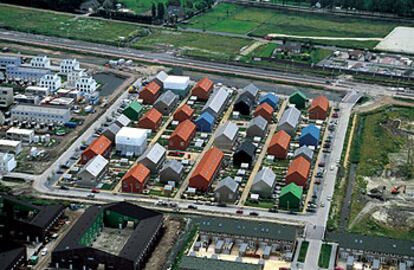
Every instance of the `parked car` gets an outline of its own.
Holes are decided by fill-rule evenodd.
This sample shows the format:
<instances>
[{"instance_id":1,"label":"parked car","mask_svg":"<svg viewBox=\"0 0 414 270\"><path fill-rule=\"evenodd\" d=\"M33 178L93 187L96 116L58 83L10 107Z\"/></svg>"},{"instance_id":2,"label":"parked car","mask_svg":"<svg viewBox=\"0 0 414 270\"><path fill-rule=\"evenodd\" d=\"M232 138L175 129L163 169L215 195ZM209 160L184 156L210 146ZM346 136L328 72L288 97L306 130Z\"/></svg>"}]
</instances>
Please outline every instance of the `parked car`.
<instances>
[{"instance_id":1,"label":"parked car","mask_svg":"<svg viewBox=\"0 0 414 270\"><path fill-rule=\"evenodd\" d=\"M236 214L242 214L245 212L241 209L237 209L236 212Z\"/></svg>"},{"instance_id":2,"label":"parked car","mask_svg":"<svg viewBox=\"0 0 414 270\"><path fill-rule=\"evenodd\" d=\"M249 215L252 216L258 216L260 215L256 212L250 212Z\"/></svg>"},{"instance_id":3,"label":"parked car","mask_svg":"<svg viewBox=\"0 0 414 270\"><path fill-rule=\"evenodd\" d=\"M199 208L195 205L190 205L192 204L188 205L188 209L197 209Z\"/></svg>"}]
</instances>

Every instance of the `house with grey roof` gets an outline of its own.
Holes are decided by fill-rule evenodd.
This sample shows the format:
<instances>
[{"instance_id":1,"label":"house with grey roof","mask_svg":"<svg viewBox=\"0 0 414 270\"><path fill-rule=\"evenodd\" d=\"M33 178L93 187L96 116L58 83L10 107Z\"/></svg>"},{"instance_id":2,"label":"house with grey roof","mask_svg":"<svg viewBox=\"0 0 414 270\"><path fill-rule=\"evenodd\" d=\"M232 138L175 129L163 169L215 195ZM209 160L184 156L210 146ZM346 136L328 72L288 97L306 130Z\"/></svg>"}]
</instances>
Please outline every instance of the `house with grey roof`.
<instances>
[{"instance_id":1,"label":"house with grey roof","mask_svg":"<svg viewBox=\"0 0 414 270\"><path fill-rule=\"evenodd\" d=\"M159 85L163 87L164 81L168 78L168 74L164 71L160 71L154 78L154 79Z\"/></svg>"},{"instance_id":2,"label":"house with grey roof","mask_svg":"<svg viewBox=\"0 0 414 270\"><path fill-rule=\"evenodd\" d=\"M255 177L251 188L251 193L260 194L258 195L262 198L270 198L274 190L276 182L276 175L270 168L266 167L265 167L259 171Z\"/></svg>"},{"instance_id":3,"label":"house with grey roof","mask_svg":"<svg viewBox=\"0 0 414 270\"><path fill-rule=\"evenodd\" d=\"M267 120L261 116L256 116L258 117L254 117L249 123L247 128L246 133L248 137L263 137L266 135L266 131L268 124Z\"/></svg>"},{"instance_id":4,"label":"house with grey roof","mask_svg":"<svg viewBox=\"0 0 414 270\"><path fill-rule=\"evenodd\" d=\"M106 128L102 134L107 138L111 140L113 143L115 142L116 134L120 131L121 127L116 123L113 123Z\"/></svg>"},{"instance_id":5,"label":"house with grey roof","mask_svg":"<svg viewBox=\"0 0 414 270\"><path fill-rule=\"evenodd\" d=\"M251 83L251 84L248 85L244 87L240 93L239 97L243 97L244 96L248 98L254 102L257 98L259 93L259 88L255 85Z\"/></svg>"},{"instance_id":6,"label":"house with grey roof","mask_svg":"<svg viewBox=\"0 0 414 270\"><path fill-rule=\"evenodd\" d=\"M126 115L122 114L116 119L115 123L119 126L121 127L125 127L128 126L131 122L131 121Z\"/></svg>"},{"instance_id":7,"label":"house with grey roof","mask_svg":"<svg viewBox=\"0 0 414 270\"><path fill-rule=\"evenodd\" d=\"M216 201L220 203L233 203L237 200L238 196L238 191L239 185L233 178L228 176L222 180L218 183L214 190L214 196Z\"/></svg>"},{"instance_id":8,"label":"house with grey roof","mask_svg":"<svg viewBox=\"0 0 414 270\"><path fill-rule=\"evenodd\" d=\"M161 170L160 171L160 182L164 183L168 183L168 181L180 182L182 180L184 171L184 167L181 162L180 162L176 160L169 160L164 163L164 164Z\"/></svg>"},{"instance_id":9,"label":"house with grey roof","mask_svg":"<svg viewBox=\"0 0 414 270\"><path fill-rule=\"evenodd\" d=\"M314 153L313 150L308 147L304 145L304 146L297 148L294 153L294 158L296 158L300 156L304 157L306 159L311 162L313 158Z\"/></svg>"},{"instance_id":10,"label":"house with grey roof","mask_svg":"<svg viewBox=\"0 0 414 270\"><path fill-rule=\"evenodd\" d=\"M100 181L104 175L108 167L109 161L102 156L101 155L97 155L92 159L88 161L78 174L79 181L78 179L77 184L77 185L85 187L96 187L96 186Z\"/></svg>"},{"instance_id":11,"label":"house with grey roof","mask_svg":"<svg viewBox=\"0 0 414 270\"><path fill-rule=\"evenodd\" d=\"M162 94L161 95L155 102L153 106L161 113L164 115L169 115L178 103L179 99L178 95L174 94L172 91L168 90Z\"/></svg>"},{"instance_id":12,"label":"house with grey roof","mask_svg":"<svg viewBox=\"0 0 414 270\"><path fill-rule=\"evenodd\" d=\"M284 112L278 124L278 130L283 130L293 137L295 134L300 120L301 112L297 109L294 107L290 107Z\"/></svg>"},{"instance_id":13,"label":"house with grey roof","mask_svg":"<svg viewBox=\"0 0 414 270\"><path fill-rule=\"evenodd\" d=\"M226 107L227 102L230 97L229 91L224 86L220 88L216 90L215 90L208 100L203 108L202 112L208 111L206 112L208 112L217 119L222 113Z\"/></svg>"},{"instance_id":14,"label":"house with grey roof","mask_svg":"<svg viewBox=\"0 0 414 270\"><path fill-rule=\"evenodd\" d=\"M166 157L166 149L158 143L157 143L152 146L152 147L148 148L138 160L139 163L141 163L151 170L152 173L156 172L157 170L161 165L164 161Z\"/></svg>"},{"instance_id":15,"label":"house with grey roof","mask_svg":"<svg viewBox=\"0 0 414 270\"><path fill-rule=\"evenodd\" d=\"M235 124L229 121L222 125L218 128L213 142L216 147L222 150L231 150L237 138L238 130L239 132L239 127Z\"/></svg>"}]
</instances>

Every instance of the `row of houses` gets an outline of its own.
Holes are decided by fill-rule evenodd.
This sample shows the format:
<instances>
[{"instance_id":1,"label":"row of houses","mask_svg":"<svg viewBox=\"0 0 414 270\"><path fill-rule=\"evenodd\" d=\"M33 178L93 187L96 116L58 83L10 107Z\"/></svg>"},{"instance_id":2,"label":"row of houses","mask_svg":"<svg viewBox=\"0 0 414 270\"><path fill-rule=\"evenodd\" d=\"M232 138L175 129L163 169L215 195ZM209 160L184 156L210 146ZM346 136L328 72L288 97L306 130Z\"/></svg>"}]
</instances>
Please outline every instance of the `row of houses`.
<instances>
[{"instance_id":1,"label":"row of houses","mask_svg":"<svg viewBox=\"0 0 414 270\"><path fill-rule=\"evenodd\" d=\"M311 104L308 110L309 116L310 119L321 120L325 120L328 115L329 109L329 100L324 96L318 96L312 100ZM289 103L295 105L296 108L300 110L305 109L308 99L305 94L300 91L295 91L289 98Z\"/></svg>"}]
</instances>

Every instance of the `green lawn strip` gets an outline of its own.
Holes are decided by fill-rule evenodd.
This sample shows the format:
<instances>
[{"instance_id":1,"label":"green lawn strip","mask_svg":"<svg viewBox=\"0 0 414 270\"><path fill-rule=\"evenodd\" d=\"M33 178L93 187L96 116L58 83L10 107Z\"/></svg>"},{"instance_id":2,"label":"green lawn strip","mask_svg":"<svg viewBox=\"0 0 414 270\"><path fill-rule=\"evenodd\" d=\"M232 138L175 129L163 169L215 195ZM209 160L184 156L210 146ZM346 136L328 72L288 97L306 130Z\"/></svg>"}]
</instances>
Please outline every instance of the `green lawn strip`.
<instances>
[{"instance_id":1,"label":"green lawn strip","mask_svg":"<svg viewBox=\"0 0 414 270\"><path fill-rule=\"evenodd\" d=\"M118 2L122 4L127 8L131 10L137 14L141 14L146 13L151 11L152 6L153 2L156 6L159 3L164 3L166 6L167 2L168 1L156 0L118 0ZM194 8L189 8L186 4L186 0L180 0L181 4L184 8L186 10L196 10L196 8L195 7L203 0L194 0L190 1L193 7Z\"/></svg>"},{"instance_id":2,"label":"green lawn strip","mask_svg":"<svg viewBox=\"0 0 414 270\"><path fill-rule=\"evenodd\" d=\"M259 200L259 202L255 202L250 200L246 200L245 205L246 206L262 208L269 209L273 207L275 203L274 200Z\"/></svg>"},{"instance_id":3,"label":"green lawn strip","mask_svg":"<svg viewBox=\"0 0 414 270\"><path fill-rule=\"evenodd\" d=\"M297 261L303 263L304 263L304 262L306 258L307 251L309 246L309 242L307 241L302 241Z\"/></svg>"},{"instance_id":4,"label":"green lawn strip","mask_svg":"<svg viewBox=\"0 0 414 270\"><path fill-rule=\"evenodd\" d=\"M279 45L280 44L272 43L267 43L265 44L264 44L255 49L251 54L251 56L255 57L266 58L271 57L273 53L273 52Z\"/></svg>"},{"instance_id":5,"label":"green lawn strip","mask_svg":"<svg viewBox=\"0 0 414 270\"><path fill-rule=\"evenodd\" d=\"M318 266L322 268L326 268L326 270L329 266L330 257L331 255L332 245L328 244L322 244L320 253L318 261Z\"/></svg>"}]
</instances>

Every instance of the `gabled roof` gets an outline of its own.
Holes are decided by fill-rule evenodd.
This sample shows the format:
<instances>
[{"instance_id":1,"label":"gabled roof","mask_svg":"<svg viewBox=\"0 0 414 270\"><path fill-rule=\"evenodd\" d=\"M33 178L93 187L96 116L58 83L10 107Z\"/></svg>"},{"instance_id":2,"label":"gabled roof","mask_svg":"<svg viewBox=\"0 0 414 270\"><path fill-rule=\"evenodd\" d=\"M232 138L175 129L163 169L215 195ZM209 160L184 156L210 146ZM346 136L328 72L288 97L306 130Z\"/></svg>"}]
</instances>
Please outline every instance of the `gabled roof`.
<instances>
[{"instance_id":1,"label":"gabled roof","mask_svg":"<svg viewBox=\"0 0 414 270\"><path fill-rule=\"evenodd\" d=\"M271 103L268 105L277 105L277 104L279 100L278 96L272 93L267 93L259 98L259 103Z\"/></svg>"},{"instance_id":2,"label":"gabled roof","mask_svg":"<svg viewBox=\"0 0 414 270\"><path fill-rule=\"evenodd\" d=\"M196 128L196 125L191 121L187 119L179 124L174 131L170 137L171 138L177 136L181 138L182 140L187 141L189 140L193 132Z\"/></svg>"},{"instance_id":3,"label":"gabled roof","mask_svg":"<svg viewBox=\"0 0 414 270\"><path fill-rule=\"evenodd\" d=\"M166 72L162 71L161 71L155 76L155 80L156 79L162 83L168 78L168 74Z\"/></svg>"},{"instance_id":4,"label":"gabled roof","mask_svg":"<svg viewBox=\"0 0 414 270\"><path fill-rule=\"evenodd\" d=\"M86 163L85 167L81 170L84 171L86 171L93 176L96 177L101 173L108 164L110 162L103 157L104 156L98 155L97 155Z\"/></svg>"},{"instance_id":5,"label":"gabled roof","mask_svg":"<svg viewBox=\"0 0 414 270\"><path fill-rule=\"evenodd\" d=\"M300 117L301 114L299 110L294 107L290 107L284 112L279 122L278 126L280 126L286 124L287 124L292 127L296 127L298 125Z\"/></svg>"},{"instance_id":6,"label":"gabled roof","mask_svg":"<svg viewBox=\"0 0 414 270\"><path fill-rule=\"evenodd\" d=\"M210 108L213 112L218 114L227 101L229 97L229 93L226 89L225 87L222 87L215 91L214 91L203 108L203 112L204 111L208 108Z\"/></svg>"},{"instance_id":7,"label":"gabled roof","mask_svg":"<svg viewBox=\"0 0 414 270\"><path fill-rule=\"evenodd\" d=\"M255 99L257 97L259 90L259 88L255 85L251 83L249 85L245 86L242 90L240 94L242 97L242 95L246 95L250 98Z\"/></svg>"},{"instance_id":8,"label":"gabled roof","mask_svg":"<svg viewBox=\"0 0 414 270\"><path fill-rule=\"evenodd\" d=\"M223 136L229 139L229 140L233 140L237 135L239 129L237 125L232 122L228 121L217 129L216 138Z\"/></svg>"},{"instance_id":9,"label":"gabled roof","mask_svg":"<svg viewBox=\"0 0 414 270\"><path fill-rule=\"evenodd\" d=\"M162 167L161 171L163 171L167 169L170 169L176 173L179 174L183 171L184 167L181 162L180 162L176 160L169 160L165 162L163 167Z\"/></svg>"},{"instance_id":10,"label":"gabled roof","mask_svg":"<svg viewBox=\"0 0 414 270\"><path fill-rule=\"evenodd\" d=\"M202 90L207 93L213 88L214 84L209 78L205 77L198 81L194 88L197 88Z\"/></svg>"},{"instance_id":11,"label":"gabled roof","mask_svg":"<svg viewBox=\"0 0 414 270\"><path fill-rule=\"evenodd\" d=\"M267 103L263 103L258 106L257 107L255 111L256 113L263 110L265 112L269 114L272 114L274 110L272 106L271 106Z\"/></svg>"},{"instance_id":12,"label":"gabled roof","mask_svg":"<svg viewBox=\"0 0 414 270\"><path fill-rule=\"evenodd\" d=\"M284 149L288 150L291 139L291 136L283 130L280 130L273 136L270 143L269 148L275 146L273 145L278 145Z\"/></svg>"},{"instance_id":13,"label":"gabled roof","mask_svg":"<svg viewBox=\"0 0 414 270\"><path fill-rule=\"evenodd\" d=\"M307 98L305 94L303 92L299 91L296 91L292 94L291 94L289 98L295 97L297 96L304 100L307 100Z\"/></svg>"},{"instance_id":14,"label":"gabled roof","mask_svg":"<svg viewBox=\"0 0 414 270\"><path fill-rule=\"evenodd\" d=\"M128 117L123 114L121 114L116 120L117 124L118 122L120 126L123 127L124 127L129 125L131 121Z\"/></svg>"},{"instance_id":15,"label":"gabled roof","mask_svg":"<svg viewBox=\"0 0 414 270\"><path fill-rule=\"evenodd\" d=\"M147 119L151 122L153 123L157 123L161 118L162 120L162 115L157 109L153 108L152 108L144 114L140 120L141 121L145 119Z\"/></svg>"},{"instance_id":16,"label":"gabled roof","mask_svg":"<svg viewBox=\"0 0 414 270\"><path fill-rule=\"evenodd\" d=\"M248 141L244 141L244 142L240 144L235 153L236 154L242 152L246 153L247 154L252 157L254 157L256 149L256 147L252 142Z\"/></svg>"},{"instance_id":17,"label":"gabled roof","mask_svg":"<svg viewBox=\"0 0 414 270\"><path fill-rule=\"evenodd\" d=\"M158 142L151 147L147 149L144 153L139 159L139 161L144 160L142 159L147 159L156 164L157 164L162 160L166 153L166 149L161 145Z\"/></svg>"},{"instance_id":18,"label":"gabled roof","mask_svg":"<svg viewBox=\"0 0 414 270\"><path fill-rule=\"evenodd\" d=\"M91 151L97 155L103 155L111 145L112 143L106 136L102 135L101 135L96 139L89 145L85 151Z\"/></svg>"},{"instance_id":19,"label":"gabled roof","mask_svg":"<svg viewBox=\"0 0 414 270\"><path fill-rule=\"evenodd\" d=\"M214 116L212 116L209 112L205 111L194 121L197 122L202 121L206 121L211 125L213 124L215 120Z\"/></svg>"},{"instance_id":20,"label":"gabled roof","mask_svg":"<svg viewBox=\"0 0 414 270\"><path fill-rule=\"evenodd\" d=\"M304 145L300 147L295 150L294 155L295 158L299 156L305 156L309 159L307 160L312 160L314 152L310 148Z\"/></svg>"},{"instance_id":21,"label":"gabled roof","mask_svg":"<svg viewBox=\"0 0 414 270\"><path fill-rule=\"evenodd\" d=\"M239 185L232 177L228 176L227 177L220 181L219 182L216 187L215 190L218 190L223 187L227 187L230 191L234 193L237 192Z\"/></svg>"},{"instance_id":22,"label":"gabled roof","mask_svg":"<svg viewBox=\"0 0 414 270\"><path fill-rule=\"evenodd\" d=\"M211 181L214 175L219 168L220 165L224 157L224 153L216 147L213 147L207 151L199 162L191 177L198 175L202 176L205 180L210 181Z\"/></svg>"},{"instance_id":23,"label":"gabled roof","mask_svg":"<svg viewBox=\"0 0 414 270\"><path fill-rule=\"evenodd\" d=\"M143 108L142 104L137 101L132 101L125 110L131 109L139 113L142 109Z\"/></svg>"},{"instance_id":24,"label":"gabled roof","mask_svg":"<svg viewBox=\"0 0 414 270\"><path fill-rule=\"evenodd\" d=\"M147 91L151 93L153 95L157 94L161 89L161 86L154 81L151 81L150 83L145 86L142 90L143 91Z\"/></svg>"},{"instance_id":25,"label":"gabled roof","mask_svg":"<svg viewBox=\"0 0 414 270\"><path fill-rule=\"evenodd\" d=\"M170 107L171 106L178 100L178 96L171 91L169 90L160 95L162 96L160 96L155 102L156 103L162 103Z\"/></svg>"},{"instance_id":26,"label":"gabled roof","mask_svg":"<svg viewBox=\"0 0 414 270\"><path fill-rule=\"evenodd\" d=\"M314 138L318 140L319 140L320 136L320 129L314 125L312 124L309 125L302 129L301 133L301 137L308 136L306 135L310 135Z\"/></svg>"},{"instance_id":27,"label":"gabled roof","mask_svg":"<svg viewBox=\"0 0 414 270\"><path fill-rule=\"evenodd\" d=\"M316 108L318 107L322 109L324 112L328 111L329 107L329 101L326 96L318 96L312 100L311 107L310 105L309 111L311 111Z\"/></svg>"},{"instance_id":28,"label":"gabled roof","mask_svg":"<svg viewBox=\"0 0 414 270\"><path fill-rule=\"evenodd\" d=\"M258 184L256 183L262 182L266 183L267 186L271 187L273 186L275 181L276 181L276 174L268 167L264 167L257 173L254 179L253 185Z\"/></svg>"},{"instance_id":29,"label":"gabled roof","mask_svg":"<svg viewBox=\"0 0 414 270\"><path fill-rule=\"evenodd\" d=\"M268 122L267 123L266 119L259 115L255 117L249 122L248 129L253 126L255 126L259 128L261 130L265 130L267 128Z\"/></svg>"},{"instance_id":30,"label":"gabled roof","mask_svg":"<svg viewBox=\"0 0 414 270\"><path fill-rule=\"evenodd\" d=\"M122 179L125 179L131 177L142 184L146 181L147 177L149 177L150 173L150 171L147 167L140 163L139 163L130 168L129 170L123 177Z\"/></svg>"},{"instance_id":31,"label":"gabled roof","mask_svg":"<svg viewBox=\"0 0 414 270\"><path fill-rule=\"evenodd\" d=\"M289 166L288 170L287 175L290 175L294 173L298 173L300 175L305 178L307 178L309 174L311 165L309 161L303 157L301 155L293 160Z\"/></svg>"},{"instance_id":32,"label":"gabled roof","mask_svg":"<svg viewBox=\"0 0 414 270\"><path fill-rule=\"evenodd\" d=\"M182 113L183 113L189 117L191 117L194 113L194 109L192 109L189 105L185 104L179 108L175 113L175 114Z\"/></svg>"},{"instance_id":33,"label":"gabled roof","mask_svg":"<svg viewBox=\"0 0 414 270\"><path fill-rule=\"evenodd\" d=\"M281 192L279 196L281 197L289 193L290 193L300 200L301 200L303 192L303 188L299 186L294 183L290 183L290 184L286 186L281 189Z\"/></svg>"}]
</instances>

